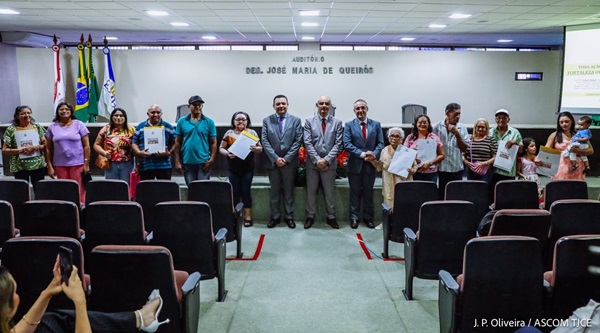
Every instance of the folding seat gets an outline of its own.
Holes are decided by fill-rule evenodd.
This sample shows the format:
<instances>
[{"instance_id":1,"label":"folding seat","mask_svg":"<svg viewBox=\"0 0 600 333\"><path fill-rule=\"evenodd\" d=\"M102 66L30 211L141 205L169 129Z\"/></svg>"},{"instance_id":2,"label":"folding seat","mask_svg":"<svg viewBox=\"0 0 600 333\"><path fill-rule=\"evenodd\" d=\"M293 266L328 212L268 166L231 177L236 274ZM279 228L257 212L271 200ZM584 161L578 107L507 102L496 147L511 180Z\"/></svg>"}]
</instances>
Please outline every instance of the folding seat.
<instances>
[{"instance_id":1,"label":"folding seat","mask_svg":"<svg viewBox=\"0 0 600 333\"><path fill-rule=\"evenodd\" d=\"M549 210L551 206L555 201L565 199L588 199L587 182L580 180L553 180L545 185L544 194L544 209Z\"/></svg>"},{"instance_id":2,"label":"folding seat","mask_svg":"<svg viewBox=\"0 0 600 333\"><path fill-rule=\"evenodd\" d=\"M198 327L200 300L199 288L200 274L196 272L190 274L186 272L174 270L170 251L165 247L143 245L139 246L125 245L101 245L92 250L91 259L93 263L90 269L93 284L90 299L90 310L109 312L131 311L144 305L153 289L159 289L163 302L163 307L158 319L162 321L169 319L169 323L161 325L158 329L157 333L199 333Z\"/></svg>"},{"instance_id":3,"label":"folding seat","mask_svg":"<svg viewBox=\"0 0 600 333\"><path fill-rule=\"evenodd\" d=\"M4 178L0 180L0 200L4 200L8 202L12 205L13 209L15 225L16 228L19 228L22 214L22 205L27 201L31 200L30 184L27 181L19 179L14 179Z\"/></svg>"},{"instance_id":4,"label":"folding seat","mask_svg":"<svg viewBox=\"0 0 600 333\"><path fill-rule=\"evenodd\" d=\"M78 273L85 289L87 290L89 279L84 277L84 259L81 244L73 238L61 237L18 237L6 240L0 255L2 265L8 268L18 285L18 293L21 300L15 318L20 318L26 313L53 278L53 267L61 245L68 248L73 252L73 263L78 269ZM74 304L62 293L52 298L47 309L74 309Z\"/></svg>"},{"instance_id":5,"label":"folding seat","mask_svg":"<svg viewBox=\"0 0 600 333\"><path fill-rule=\"evenodd\" d=\"M84 232L80 227L79 214L79 208L75 203L61 200L32 200L23 204L23 210L22 225L20 229L21 236L49 236L70 237L75 239L79 239L83 236Z\"/></svg>"},{"instance_id":6,"label":"folding seat","mask_svg":"<svg viewBox=\"0 0 600 333\"><path fill-rule=\"evenodd\" d=\"M176 182L169 180L143 180L138 183L136 193L135 201L139 203L142 206L144 215L144 221L145 227L148 232L152 231L154 226L154 215L153 211L156 204L160 202L173 201L180 201L180 187Z\"/></svg>"},{"instance_id":7,"label":"folding seat","mask_svg":"<svg viewBox=\"0 0 600 333\"><path fill-rule=\"evenodd\" d=\"M552 270L545 273L544 278L549 285L547 286L548 296L547 317L564 319L569 317L577 308L585 306L590 299L600 300L600 275L593 274L589 267L593 265L599 266L600 262L600 257L591 253L590 246L600 246L600 234L595 235L575 235L560 238L556 243L554 250L554 257Z\"/></svg>"},{"instance_id":8,"label":"folding seat","mask_svg":"<svg viewBox=\"0 0 600 333\"><path fill-rule=\"evenodd\" d=\"M573 235L590 234L600 234L600 222L597 217L600 217L600 201L585 199L567 199L555 201L550 208L551 218L551 226L545 253L546 263L545 270L551 270L555 243L562 237Z\"/></svg>"},{"instance_id":9,"label":"folding seat","mask_svg":"<svg viewBox=\"0 0 600 333\"><path fill-rule=\"evenodd\" d=\"M85 239L83 243L85 256L89 258L92 249L99 245L142 245L146 244L146 233L144 227L144 218L141 206L138 203L129 201L98 201L87 205L84 210L86 217L85 232L86 230ZM91 260L87 260L88 267L92 265Z\"/></svg>"},{"instance_id":10,"label":"folding seat","mask_svg":"<svg viewBox=\"0 0 600 333\"><path fill-rule=\"evenodd\" d=\"M463 200L471 202L475 205L476 213L476 218L480 221L490 209L490 205L488 193L488 185L485 181L475 180L458 180L447 183L445 191L445 200Z\"/></svg>"},{"instance_id":11,"label":"folding seat","mask_svg":"<svg viewBox=\"0 0 600 333\"><path fill-rule=\"evenodd\" d=\"M462 274L455 280L448 271L439 271L439 305L440 333L461 332L512 332L517 328L513 327L499 328L498 321L529 324L542 316L544 301L543 282L540 277L543 272L541 260L542 247L538 240L532 237L511 236L477 237L469 241L465 247ZM492 320L496 320L496 325L492 324Z\"/></svg>"},{"instance_id":12,"label":"folding seat","mask_svg":"<svg viewBox=\"0 0 600 333\"><path fill-rule=\"evenodd\" d=\"M236 257L240 258L244 255L241 251L242 243L242 231L243 221L242 212L244 207L242 202L235 203L233 197L233 192L231 184L225 181L205 180L199 180L191 183L189 187L188 198L189 201L198 201L208 203L212 212L214 229L218 230L222 228L227 228L227 242L236 241L237 245Z\"/></svg>"},{"instance_id":13,"label":"folding seat","mask_svg":"<svg viewBox=\"0 0 600 333\"><path fill-rule=\"evenodd\" d=\"M463 251L467 241L475 237L478 224L474 204L466 201L450 200L446 201L428 201L421 206L418 233L409 228L404 228L405 284L404 296L408 300L412 300L414 277L437 280L440 269L444 269L454 276L458 275L462 270Z\"/></svg>"},{"instance_id":14,"label":"folding seat","mask_svg":"<svg viewBox=\"0 0 600 333\"><path fill-rule=\"evenodd\" d=\"M5 241L16 236L19 231L15 229L14 222L14 215L12 206L9 202L4 200L0 200L0 251L1 253L1 248Z\"/></svg>"},{"instance_id":15,"label":"folding seat","mask_svg":"<svg viewBox=\"0 0 600 333\"><path fill-rule=\"evenodd\" d=\"M35 189L34 198L36 200L62 200L75 203L79 208L82 202L80 198L79 185L75 180L65 179L45 179L38 182Z\"/></svg>"},{"instance_id":16,"label":"folding seat","mask_svg":"<svg viewBox=\"0 0 600 333\"><path fill-rule=\"evenodd\" d=\"M488 235L491 236L504 236L508 235L519 236L528 236L538 239L543 246L547 245L551 221L551 216L548 211L539 209L504 209L496 212L492 221Z\"/></svg>"},{"instance_id":17,"label":"folding seat","mask_svg":"<svg viewBox=\"0 0 600 333\"><path fill-rule=\"evenodd\" d=\"M124 180L108 179L99 179L97 180L93 180L88 183L86 187L86 195L85 202L86 206L94 202L101 201L129 201L129 185Z\"/></svg>"},{"instance_id":18,"label":"folding seat","mask_svg":"<svg viewBox=\"0 0 600 333\"><path fill-rule=\"evenodd\" d=\"M410 181L406 182L400 182L395 185L393 213L391 207L382 203L383 211L383 251L382 256L388 259L389 251L389 241L404 243L404 228L409 228L413 230L417 230L419 222L419 214L421 205L428 201L438 200L438 190L435 183L427 181Z\"/></svg>"},{"instance_id":19,"label":"folding seat","mask_svg":"<svg viewBox=\"0 0 600 333\"><path fill-rule=\"evenodd\" d=\"M156 204L154 212L155 216L152 244L166 247L171 251L175 269L190 272L200 271L202 280L217 278L218 282L218 302L224 301L227 293L225 289L225 273L226 239L227 229L221 228L214 234L211 213L211 209L208 204L202 202L188 201L180 201L176 202L165 202Z\"/></svg>"},{"instance_id":20,"label":"folding seat","mask_svg":"<svg viewBox=\"0 0 600 333\"><path fill-rule=\"evenodd\" d=\"M537 183L533 181L517 180L505 180L497 182L494 193L495 196L493 209L497 210L504 209L535 209L539 208L539 201Z\"/></svg>"}]
</instances>

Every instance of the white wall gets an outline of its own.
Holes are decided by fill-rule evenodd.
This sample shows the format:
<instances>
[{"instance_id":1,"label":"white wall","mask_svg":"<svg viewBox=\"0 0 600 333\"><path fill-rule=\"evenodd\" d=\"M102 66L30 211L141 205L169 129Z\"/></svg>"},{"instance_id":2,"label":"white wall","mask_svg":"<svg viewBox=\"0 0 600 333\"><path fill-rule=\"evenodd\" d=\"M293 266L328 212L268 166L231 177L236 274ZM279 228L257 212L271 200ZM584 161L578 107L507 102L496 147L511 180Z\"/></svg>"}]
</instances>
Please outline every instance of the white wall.
<instances>
[{"instance_id":1,"label":"white wall","mask_svg":"<svg viewBox=\"0 0 600 333\"><path fill-rule=\"evenodd\" d=\"M484 117L493 121L493 112L500 107L511 110L511 124L537 125L554 124L558 104L560 80L560 52L424 52L332 52L310 51L286 52L196 51L146 51L112 50L111 55L116 82L117 104L129 113L130 122L138 122L146 118L147 106L156 103L163 107L164 119L174 122L177 105L186 104L190 95L199 94L206 102L203 112L220 124L228 124L234 111L243 110L249 113L255 125L259 125L262 118L272 113L272 99L277 94L287 94L290 104L290 112L304 118L314 114L314 104L320 95L330 95L337 108L336 116L345 121L353 118L352 105L357 98L365 99L370 105L369 116L386 124L397 124L401 122L400 105L411 103L426 105L433 122L442 119L445 106L452 101L462 104L462 122L472 124L476 118ZM52 120L53 58L52 49L17 48L17 58L21 103L32 105L36 119L41 123ZM63 65L67 79L67 101L74 102L74 84L77 74L77 49L63 50ZM516 82L513 78L516 71L544 72L544 81ZM94 66L100 84L104 73L104 60L100 50L94 50ZM340 74L339 67L365 67L371 67L374 74ZM292 67L314 67L318 74L292 74ZM265 74L269 66L286 67L286 74ZM260 66L264 74L246 74L246 67ZM313 56L320 62L298 62L293 59ZM323 74L323 67L331 67L334 74Z\"/></svg>"}]
</instances>

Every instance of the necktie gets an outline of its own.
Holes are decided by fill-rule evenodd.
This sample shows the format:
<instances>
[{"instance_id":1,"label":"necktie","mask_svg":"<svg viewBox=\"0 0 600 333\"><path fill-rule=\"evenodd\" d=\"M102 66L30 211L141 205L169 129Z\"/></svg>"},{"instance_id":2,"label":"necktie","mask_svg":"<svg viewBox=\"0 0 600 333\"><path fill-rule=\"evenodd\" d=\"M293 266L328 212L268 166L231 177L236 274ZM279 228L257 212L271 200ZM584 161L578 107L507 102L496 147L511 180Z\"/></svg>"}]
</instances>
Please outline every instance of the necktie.
<instances>
[{"instance_id":1,"label":"necktie","mask_svg":"<svg viewBox=\"0 0 600 333\"><path fill-rule=\"evenodd\" d=\"M278 126L279 134L282 135L283 133L283 121L284 117L282 116L279 117Z\"/></svg>"},{"instance_id":2,"label":"necktie","mask_svg":"<svg viewBox=\"0 0 600 333\"><path fill-rule=\"evenodd\" d=\"M325 133L326 127L326 122L325 118L322 118L322 129L323 133Z\"/></svg>"},{"instance_id":3,"label":"necktie","mask_svg":"<svg viewBox=\"0 0 600 333\"><path fill-rule=\"evenodd\" d=\"M361 122L362 132L364 140L366 141L367 137L366 127L366 123L365 122Z\"/></svg>"}]
</instances>

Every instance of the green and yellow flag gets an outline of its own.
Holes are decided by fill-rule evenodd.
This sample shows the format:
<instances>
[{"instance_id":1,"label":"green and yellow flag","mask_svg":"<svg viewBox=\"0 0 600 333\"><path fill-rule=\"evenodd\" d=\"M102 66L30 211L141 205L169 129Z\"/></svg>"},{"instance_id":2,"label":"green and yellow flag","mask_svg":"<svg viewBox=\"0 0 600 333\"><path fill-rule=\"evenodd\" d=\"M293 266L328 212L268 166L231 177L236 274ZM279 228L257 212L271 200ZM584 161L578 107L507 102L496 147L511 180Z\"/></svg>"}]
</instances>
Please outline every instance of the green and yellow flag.
<instances>
[{"instance_id":1,"label":"green and yellow flag","mask_svg":"<svg viewBox=\"0 0 600 333\"><path fill-rule=\"evenodd\" d=\"M88 112L90 122L95 122L95 118L98 114L98 103L100 95L100 92L96 76L94 71L92 53L92 39L90 34L88 37L88 42L86 43L86 47L88 51L88 60L89 62L87 76L89 96L89 104L87 112Z\"/></svg>"},{"instance_id":2,"label":"green and yellow flag","mask_svg":"<svg viewBox=\"0 0 600 333\"><path fill-rule=\"evenodd\" d=\"M81 37L81 42L78 46L79 62L79 66L76 89L76 100L75 115L77 119L83 122L88 122L90 118L88 111L89 103L89 94L87 78L88 77L86 69L84 56L83 33Z\"/></svg>"}]
</instances>

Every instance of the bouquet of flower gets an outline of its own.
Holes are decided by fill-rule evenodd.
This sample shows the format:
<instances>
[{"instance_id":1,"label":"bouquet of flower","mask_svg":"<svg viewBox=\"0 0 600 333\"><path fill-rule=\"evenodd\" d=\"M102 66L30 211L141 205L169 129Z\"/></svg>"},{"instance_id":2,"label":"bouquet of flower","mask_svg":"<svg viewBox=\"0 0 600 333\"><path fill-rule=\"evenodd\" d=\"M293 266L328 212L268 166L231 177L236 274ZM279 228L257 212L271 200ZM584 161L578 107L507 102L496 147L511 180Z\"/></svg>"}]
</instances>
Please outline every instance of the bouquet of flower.
<instances>
[{"instance_id":1,"label":"bouquet of flower","mask_svg":"<svg viewBox=\"0 0 600 333\"><path fill-rule=\"evenodd\" d=\"M347 177L346 165L348 160L349 154L347 151L343 150L338 154L337 159L336 178L343 178Z\"/></svg>"},{"instance_id":2,"label":"bouquet of flower","mask_svg":"<svg viewBox=\"0 0 600 333\"><path fill-rule=\"evenodd\" d=\"M297 172L296 177L294 183L296 187L302 187L306 186L306 175L305 166L307 155L306 150L304 147L300 147L298 153L299 166Z\"/></svg>"}]
</instances>

